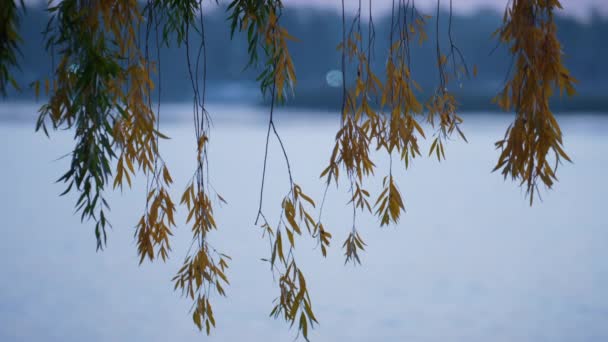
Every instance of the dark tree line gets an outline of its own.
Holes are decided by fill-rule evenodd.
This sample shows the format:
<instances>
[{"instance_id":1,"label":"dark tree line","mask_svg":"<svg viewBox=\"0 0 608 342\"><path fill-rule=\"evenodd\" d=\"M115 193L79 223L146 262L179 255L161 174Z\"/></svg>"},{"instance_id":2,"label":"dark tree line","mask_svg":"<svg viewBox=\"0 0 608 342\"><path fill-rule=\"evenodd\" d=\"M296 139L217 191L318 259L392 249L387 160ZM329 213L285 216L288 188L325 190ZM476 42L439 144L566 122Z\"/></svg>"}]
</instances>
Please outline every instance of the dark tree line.
<instances>
[{"instance_id":1,"label":"dark tree line","mask_svg":"<svg viewBox=\"0 0 608 342\"><path fill-rule=\"evenodd\" d=\"M326 72L340 67L340 53L335 49L341 38L340 15L332 11L286 8L282 21L291 34L301 41L290 44L298 77L297 94L286 105L338 109L340 90L328 86L325 81ZM450 89L461 97L461 109L477 110L496 109L489 101L502 86L510 66L507 50L490 36L501 21L499 14L492 12L481 12L471 16L453 16L453 32L469 66L477 65L479 72L475 79L464 79L452 85L458 89ZM569 18L557 18L558 34L566 52L565 62L574 77L581 81L577 87L578 96L568 99L556 100L554 104L556 110L601 110L608 105L608 99L604 96L608 91L608 64L601 62L608 59L608 45L604 43L608 34L608 18L594 17L585 23ZM221 100L230 96L230 87L222 86L238 81L242 89L254 100L260 101L255 80L257 72L254 68L244 69L248 59L245 36L237 35L231 40L224 10L215 10L207 14L207 42L210 49L208 55L208 82L218 88L209 92L210 100ZM21 47L21 70L13 73L19 84L27 85L36 80L44 78L51 70L52 57L42 49L43 39L41 33L47 24L48 16L41 8L29 8L22 20L20 31L24 41ZM185 51L183 47L172 46L161 50L161 67L163 101L180 101L191 100L188 96L190 87L187 70L183 62ZM412 44L412 53L415 64L412 73L424 90L432 88L437 78L433 44L416 45ZM389 19L381 17L374 19L376 26L376 47L388 46ZM21 93L9 90L9 99L32 99L33 90L25 87ZM383 56L376 56L373 67L381 75ZM447 12L440 16L440 25L447 25ZM429 20L428 27L431 34L435 25L434 18ZM447 44L447 38L442 42Z\"/></svg>"}]
</instances>

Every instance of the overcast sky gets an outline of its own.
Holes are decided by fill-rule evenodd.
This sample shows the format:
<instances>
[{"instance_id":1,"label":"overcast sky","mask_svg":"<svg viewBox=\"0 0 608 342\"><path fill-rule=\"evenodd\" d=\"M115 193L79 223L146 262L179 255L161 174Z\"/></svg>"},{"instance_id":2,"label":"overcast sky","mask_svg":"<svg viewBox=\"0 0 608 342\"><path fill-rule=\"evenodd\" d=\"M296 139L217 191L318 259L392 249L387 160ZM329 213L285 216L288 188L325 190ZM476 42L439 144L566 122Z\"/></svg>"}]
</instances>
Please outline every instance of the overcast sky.
<instances>
[{"instance_id":1,"label":"overcast sky","mask_svg":"<svg viewBox=\"0 0 608 342\"><path fill-rule=\"evenodd\" d=\"M578 18L585 19L591 15L592 11L596 11L604 16L608 16L608 0L562 0L561 2L564 8L563 14L572 15ZM454 10L460 13L469 13L474 12L482 8L487 8L494 9L502 12L508 0L453 0L453 6ZM341 8L341 0L283 0L286 6L292 5L320 7L325 8L332 8L337 10ZM389 11L393 0L371 0L374 7L379 11ZM416 0L416 6L425 11L436 8L437 0ZM345 0L345 6L352 11L359 2L356 0ZM449 0L442 0L441 4L447 7L449 6ZM362 0L363 3L368 4L370 0Z\"/></svg>"}]
</instances>

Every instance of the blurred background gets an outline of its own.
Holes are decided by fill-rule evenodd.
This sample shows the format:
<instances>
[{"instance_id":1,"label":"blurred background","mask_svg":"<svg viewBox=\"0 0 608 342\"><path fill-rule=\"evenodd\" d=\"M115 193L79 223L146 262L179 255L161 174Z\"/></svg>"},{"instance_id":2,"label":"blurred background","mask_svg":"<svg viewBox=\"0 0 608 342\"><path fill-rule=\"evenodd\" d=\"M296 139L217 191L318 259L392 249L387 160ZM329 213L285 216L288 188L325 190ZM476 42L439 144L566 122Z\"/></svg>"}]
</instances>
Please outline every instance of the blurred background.
<instances>
[{"instance_id":1,"label":"blurred background","mask_svg":"<svg viewBox=\"0 0 608 342\"><path fill-rule=\"evenodd\" d=\"M502 88L512 60L490 35L500 26L505 1L454 1L453 35L470 68L478 67L478 76L452 82L464 121L462 127L470 143L455 140L446 147L447 161L418 157L408 171L400 171L397 179L407 211L397 226L380 229L376 218L360 214L358 227L368 245L360 266L345 265L341 246L352 225L347 185L329 190L324 213L325 226L333 234L332 249L324 260L312 240L298 240L297 258L307 278L319 326L311 334L311 341L608 341L608 221L606 215L608 128L608 1L564 1L557 23L566 65L578 80L576 97L556 98L552 104L564 132L564 144L574 163L561 165L554 190L540 192L543 199L530 208L523 189L492 171L498 156L493 143L502 138L514 114L499 112L491 100ZM64 186L55 182L69 166L73 132L53 132L50 139L33 131L38 108L45 98L36 101L30 87L0 100L0 143L2 147L0 212L4 219L0 249L0 341L197 341L292 341L296 330L267 316L279 291L265 262L259 261L270 254L260 228L255 226L269 108L255 80L258 69L244 69L248 59L245 36L238 34L231 40L225 5L212 5L206 17L208 53L207 98L213 123L210 155L212 184L229 203L216 209L219 231L212 234L213 245L232 257L228 298L214 298L217 326L209 338L197 331L188 312L191 304L174 292L170 280L181 264L191 239L181 208L170 261L139 266L133 232L145 204L145 177L138 178L130 191L109 191L113 229L109 233L107 250L96 252L93 225L73 214L74 194L58 198ZM325 187L318 176L328 162L338 125L342 91L327 84L326 73L340 68L340 53L335 49L342 36L337 1L305 1L287 0L282 23L301 41L290 45L298 79L296 91L277 113L276 124L290 157L296 182L320 202ZM183 48L172 47L161 49L161 130L172 138L161 143L162 152L174 175L173 197L178 198L195 168L195 140L191 109L192 94ZM46 77L51 73L52 57L44 49L42 34L49 18L40 2L31 1L21 23L22 44L21 70L13 72L21 86ZM413 43L413 76L424 90L419 98L427 98L439 79L435 67L434 18L426 25L431 41L420 47ZM281 196L290 188L279 144L271 143L264 204L267 213L279 214ZM388 43L388 1L377 1L375 70L381 75ZM434 14L435 1L417 1L423 14ZM387 158L376 156L379 174L389 166ZM368 188L377 194L381 179L371 179ZM440 25L445 29L449 12L443 6ZM352 17L354 1L348 0L347 14ZM346 83L354 78L347 69ZM428 152L429 140L421 147Z\"/></svg>"}]
</instances>

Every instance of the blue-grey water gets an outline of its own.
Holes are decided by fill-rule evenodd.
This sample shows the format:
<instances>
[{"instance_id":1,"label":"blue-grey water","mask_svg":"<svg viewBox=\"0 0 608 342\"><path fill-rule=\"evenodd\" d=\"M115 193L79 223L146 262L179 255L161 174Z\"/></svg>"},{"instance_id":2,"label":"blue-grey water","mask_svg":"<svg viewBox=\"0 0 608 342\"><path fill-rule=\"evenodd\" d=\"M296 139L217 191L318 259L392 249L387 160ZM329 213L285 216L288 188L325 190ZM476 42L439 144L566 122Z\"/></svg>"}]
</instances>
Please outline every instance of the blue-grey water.
<instances>
[{"instance_id":1,"label":"blue-grey water","mask_svg":"<svg viewBox=\"0 0 608 342\"><path fill-rule=\"evenodd\" d=\"M470 143L455 141L447 146L447 160L440 163L430 158L418 158L407 172L397 172L407 211L397 226L380 229L375 218L360 214L359 229L368 246L362 256L363 266L344 266L342 243L351 225L351 211L346 205L347 187L329 189L323 221L335 238L326 260L307 238L299 239L297 257L307 276L316 314L321 324L311 334L312 341L608 341L608 220L606 212L608 152L608 117L582 114L560 117L567 149L575 163L561 166L558 183L530 208L521 188L491 171L498 154L492 144L503 135L509 120L508 115L465 115L464 129ZM131 191L110 193L112 228L105 252L96 252L92 226L73 215L74 196L58 197L64 185L53 183L68 166L69 159L56 160L71 149L71 132L55 132L50 140L33 132L35 107L28 105L1 105L0 110L0 210L2 226L0 240L0 341L292 341L296 332L286 324L267 317L278 291L266 264L258 260L268 256L268 245L254 225L262 168L266 123L263 109L217 106L209 108L214 120L210 154L212 183L229 203L216 210L220 230L212 234L213 245L232 256L228 297L214 299L217 327L208 339L195 329L188 313L191 304L173 291L170 280L181 263L189 243L190 233L181 215L172 241L173 249L169 262L139 265L133 236L134 226L143 209L145 178L139 177ZM290 157L296 181L311 195L320 200L324 187L318 176L329 156L339 122L336 114L304 116L299 113L280 113L276 123ZM177 199L194 169L195 145L188 106L164 106L164 130L172 139L162 143L163 153L172 170L175 183L172 192ZM279 199L288 189L286 169L276 140L271 145L265 207L272 218L278 211ZM386 158L379 158L378 177L387 168ZM370 190L377 192L378 180L370 181Z\"/></svg>"}]
</instances>

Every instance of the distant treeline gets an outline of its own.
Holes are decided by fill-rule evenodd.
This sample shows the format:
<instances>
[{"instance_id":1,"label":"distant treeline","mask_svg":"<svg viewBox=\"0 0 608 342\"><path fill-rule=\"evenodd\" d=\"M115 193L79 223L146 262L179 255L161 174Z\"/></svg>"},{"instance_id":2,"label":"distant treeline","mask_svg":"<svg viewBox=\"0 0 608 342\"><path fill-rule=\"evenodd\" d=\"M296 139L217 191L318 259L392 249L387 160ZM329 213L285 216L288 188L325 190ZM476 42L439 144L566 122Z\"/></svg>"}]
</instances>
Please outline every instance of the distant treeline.
<instances>
[{"instance_id":1,"label":"distant treeline","mask_svg":"<svg viewBox=\"0 0 608 342\"><path fill-rule=\"evenodd\" d=\"M298 80L296 92L286 105L332 109L340 108L341 90L326 85L325 76L328 71L340 68L341 57L335 46L342 40L341 18L333 11L286 8L281 20L291 34L300 40L290 45ZM495 12L480 12L471 16L452 16L453 40L463 53L469 67L477 66L478 74L475 78L453 81L450 86L457 95L463 110L487 110L496 108L490 100L501 89L511 65L511 59L504 46L497 46L497 40L490 36L501 25L501 17ZM608 107L608 53L608 20L595 17L585 24L569 18L557 18L558 34L563 44L566 65L580 82L577 86L578 95L573 98L556 99L554 105L557 110L575 110L606 111ZM245 35L236 33L234 39L230 39L230 30L225 11L218 9L210 12L205 19L208 67L207 72L209 101L248 99L252 101L263 102L255 81L258 71L254 68L244 69L248 59ZM49 15L41 8L29 8L21 23L20 31L23 37L21 70L14 70L18 82L25 86L21 93L12 92L8 100L33 99L33 90L26 87L35 80L47 78L53 62L50 52L44 50L42 33L48 21ZM171 46L160 49L160 69L161 99L170 102L189 101L193 95L185 61L186 51L184 47ZM412 42L412 75L424 90L423 99L435 88L438 79L435 54L435 18L427 22L428 41L421 46ZM390 18L375 17L375 48L373 68L378 75L382 75L389 43ZM440 18L440 42L444 50L448 51L447 30L448 13L441 13ZM151 35L150 47L151 55L156 58L155 35ZM355 78L351 67L346 75L347 83ZM198 47L199 38L192 33L191 44Z\"/></svg>"}]
</instances>

